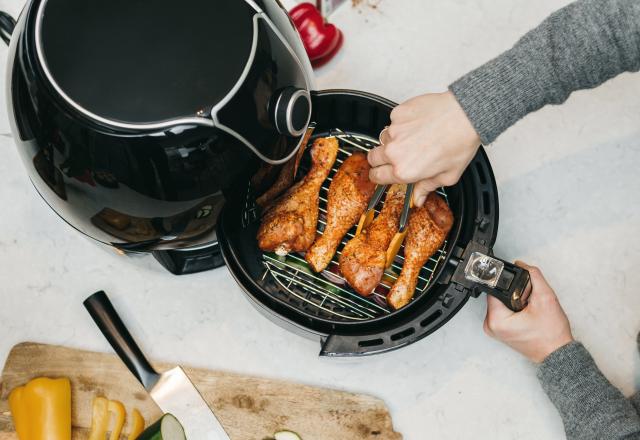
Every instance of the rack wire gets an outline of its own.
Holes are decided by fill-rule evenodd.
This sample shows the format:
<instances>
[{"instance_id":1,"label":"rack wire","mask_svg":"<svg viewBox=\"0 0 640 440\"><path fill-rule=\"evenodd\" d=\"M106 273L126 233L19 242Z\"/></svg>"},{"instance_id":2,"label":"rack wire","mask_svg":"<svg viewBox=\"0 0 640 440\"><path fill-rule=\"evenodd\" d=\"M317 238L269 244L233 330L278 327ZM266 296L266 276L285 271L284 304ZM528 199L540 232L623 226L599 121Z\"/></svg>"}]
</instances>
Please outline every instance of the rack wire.
<instances>
[{"instance_id":1,"label":"rack wire","mask_svg":"<svg viewBox=\"0 0 640 440\"><path fill-rule=\"evenodd\" d=\"M322 317L336 321L363 321L386 315L392 312L386 302L386 295L402 270L404 259L404 244L400 249L390 268L386 270L380 283L370 297L363 297L350 288L340 273L338 259L345 244L355 236L355 225L344 237L329 266L322 273L314 273L306 262L302 254L291 253L284 258L271 253L264 253L262 257L265 269L261 282L274 281L282 294L286 295L306 311ZM334 129L329 132L338 139L340 144L339 153L333 168L321 188L319 200L319 216L317 233L322 235L326 226L327 202L329 186L337 170L350 155L357 151L366 152L378 145L377 140L367 136L347 133L339 129ZM427 290L439 266L446 258L446 240L437 252L429 259L420 272L414 300ZM442 187L437 192L449 204L446 192ZM375 209L377 215L384 204L382 200Z\"/></svg>"}]
</instances>

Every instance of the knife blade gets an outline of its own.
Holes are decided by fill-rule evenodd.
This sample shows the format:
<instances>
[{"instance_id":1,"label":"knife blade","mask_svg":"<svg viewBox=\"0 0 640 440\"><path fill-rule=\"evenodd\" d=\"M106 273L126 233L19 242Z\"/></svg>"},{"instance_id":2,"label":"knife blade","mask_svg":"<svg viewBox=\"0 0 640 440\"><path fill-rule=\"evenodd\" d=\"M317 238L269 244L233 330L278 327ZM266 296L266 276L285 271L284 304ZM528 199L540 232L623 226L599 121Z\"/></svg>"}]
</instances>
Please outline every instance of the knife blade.
<instances>
[{"instance_id":1,"label":"knife blade","mask_svg":"<svg viewBox=\"0 0 640 440\"><path fill-rule=\"evenodd\" d=\"M99 291L88 297L84 302L85 307L107 340L131 372L144 387L154 401L164 413L169 413L176 417L182 425L188 440L229 440L229 437L217 418L182 368L178 366L162 373L158 373L150 364L120 318L105 292Z\"/></svg>"}]
</instances>

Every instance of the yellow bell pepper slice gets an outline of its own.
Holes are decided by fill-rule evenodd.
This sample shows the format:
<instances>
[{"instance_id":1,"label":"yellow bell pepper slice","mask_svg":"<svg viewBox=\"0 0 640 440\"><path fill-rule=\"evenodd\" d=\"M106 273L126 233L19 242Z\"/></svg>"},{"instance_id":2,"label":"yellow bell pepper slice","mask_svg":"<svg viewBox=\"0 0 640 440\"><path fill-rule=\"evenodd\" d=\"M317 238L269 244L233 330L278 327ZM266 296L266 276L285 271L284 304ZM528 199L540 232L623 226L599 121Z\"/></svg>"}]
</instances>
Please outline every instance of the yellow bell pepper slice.
<instances>
[{"instance_id":1,"label":"yellow bell pepper slice","mask_svg":"<svg viewBox=\"0 0 640 440\"><path fill-rule=\"evenodd\" d=\"M108 440L119 440L122 429L124 425L126 414L125 407L121 402L113 400L108 401L108 411L114 415L114 425L111 430L111 434Z\"/></svg>"},{"instance_id":2,"label":"yellow bell pepper slice","mask_svg":"<svg viewBox=\"0 0 640 440\"><path fill-rule=\"evenodd\" d=\"M51 379L42 377L31 380L25 385L12 390L9 396L9 404L19 440L71 440L71 386L68 378Z\"/></svg>"},{"instance_id":3,"label":"yellow bell pepper slice","mask_svg":"<svg viewBox=\"0 0 640 440\"><path fill-rule=\"evenodd\" d=\"M90 433L88 440L105 440L106 433L108 428L109 416L108 407L109 403L108 399L101 397L96 397L93 399L92 410L92 416Z\"/></svg>"},{"instance_id":4,"label":"yellow bell pepper slice","mask_svg":"<svg viewBox=\"0 0 640 440\"><path fill-rule=\"evenodd\" d=\"M135 407L132 412L132 418L130 432L127 440L136 440L140 434L144 431L145 423L144 419L139 411Z\"/></svg>"},{"instance_id":5,"label":"yellow bell pepper slice","mask_svg":"<svg viewBox=\"0 0 640 440\"><path fill-rule=\"evenodd\" d=\"M95 397L93 401L92 410L92 421L91 428L88 440L106 440L106 435L109 430L110 415L113 414L114 421L113 426L110 430L109 440L119 440L126 418L126 410L123 404L119 401L113 400L109 400L103 397ZM137 410L134 410L133 419L134 427L137 426L136 423L140 424L140 420L137 420L136 415ZM137 415L141 420L142 427L144 427L144 420L138 411Z\"/></svg>"}]
</instances>

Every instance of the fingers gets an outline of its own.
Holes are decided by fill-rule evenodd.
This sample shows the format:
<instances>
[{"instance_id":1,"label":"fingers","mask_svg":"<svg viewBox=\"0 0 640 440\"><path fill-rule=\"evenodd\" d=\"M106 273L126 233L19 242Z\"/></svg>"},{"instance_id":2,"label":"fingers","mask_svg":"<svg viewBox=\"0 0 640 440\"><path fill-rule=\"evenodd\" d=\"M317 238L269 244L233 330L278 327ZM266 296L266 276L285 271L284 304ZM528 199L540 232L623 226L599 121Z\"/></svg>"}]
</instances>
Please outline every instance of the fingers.
<instances>
[{"instance_id":1,"label":"fingers","mask_svg":"<svg viewBox=\"0 0 640 440\"><path fill-rule=\"evenodd\" d=\"M526 269L529 273L533 290L540 289L551 290L551 288L541 271L538 267L530 265L519 260L516 260L514 263L518 266Z\"/></svg>"},{"instance_id":2,"label":"fingers","mask_svg":"<svg viewBox=\"0 0 640 440\"><path fill-rule=\"evenodd\" d=\"M385 145L381 145L372 149L368 152L367 157L369 163L373 168L388 164L389 164L388 156L387 158L386 153L386 149Z\"/></svg>"},{"instance_id":3,"label":"fingers","mask_svg":"<svg viewBox=\"0 0 640 440\"><path fill-rule=\"evenodd\" d=\"M413 195L413 202L416 207L421 207L424 203L429 193L436 190L439 187L436 181L432 179L426 179L420 181L415 185Z\"/></svg>"},{"instance_id":4,"label":"fingers","mask_svg":"<svg viewBox=\"0 0 640 440\"><path fill-rule=\"evenodd\" d=\"M379 141L381 145L384 145L388 143L391 139L391 137L389 133L389 128L387 125L381 132L379 136Z\"/></svg>"},{"instance_id":5,"label":"fingers","mask_svg":"<svg viewBox=\"0 0 640 440\"><path fill-rule=\"evenodd\" d=\"M491 295L487 295L487 317L494 318L500 320L508 318L515 314L515 313L506 306L498 299Z\"/></svg>"},{"instance_id":6,"label":"fingers","mask_svg":"<svg viewBox=\"0 0 640 440\"><path fill-rule=\"evenodd\" d=\"M553 305L558 302L557 297L554 291L547 281L539 268L525 263L521 261L515 261L515 264L525 269L529 272L530 280L530 286L531 292L529 296L529 307L533 307L535 309L545 309Z\"/></svg>"},{"instance_id":7,"label":"fingers","mask_svg":"<svg viewBox=\"0 0 640 440\"><path fill-rule=\"evenodd\" d=\"M383 165L373 168L371 168L369 172L369 178L373 183L384 185L389 184L398 183L398 179L396 177L394 173L393 167L390 165Z\"/></svg>"},{"instance_id":8,"label":"fingers","mask_svg":"<svg viewBox=\"0 0 640 440\"><path fill-rule=\"evenodd\" d=\"M485 319L483 325L483 329L490 337L498 338L503 334L508 325L507 322L515 313L509 309L499 300L491 295L487 295L487 310Z\"/></svg>"}]
</instances>

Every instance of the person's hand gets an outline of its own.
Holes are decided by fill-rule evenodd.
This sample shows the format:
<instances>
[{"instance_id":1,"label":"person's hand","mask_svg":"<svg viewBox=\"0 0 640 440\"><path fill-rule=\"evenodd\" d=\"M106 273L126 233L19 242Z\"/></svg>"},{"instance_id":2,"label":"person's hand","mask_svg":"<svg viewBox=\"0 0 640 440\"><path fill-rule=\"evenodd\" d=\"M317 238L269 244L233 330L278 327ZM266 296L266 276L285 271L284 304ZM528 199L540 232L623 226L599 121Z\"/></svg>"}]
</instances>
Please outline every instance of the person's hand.
<instances>
[{"instance_id":1,"label":"person's hand","mask_svg":"<svg viewBox=\"0 0 640 440\"><path fill-rule=\"evenodd\" d=\"M566 315L561 306L556 295L543 276L539 269L521 262L515 263L528 270L531 278L532 289L527 307L523 311L516 313L510 310L497 299L492 296L487 295L487 312L484 324L484 330L487 334L508 345L534 362L539 363L557 349L565 345L573 340L569 322Z\"/></svg>"},{"instance_id":2,"label":"person's hand","mask_svg":"<svg viewBox=\"0 0 640 440\"><path fill-rule=\"evenodd\" d=\"M452 93L449 91L444 93L423 95L411 99L395 107L391 113L391 124L383 134L382 145L369 151L368 158L371 167L370 180L379 184L404 183L416 183L413 200L417 206L422 206L428 193L442 186L449 186L456 183L475 154L480 144L480 139L474 128Z\"/></svg>"}]
</instances>

